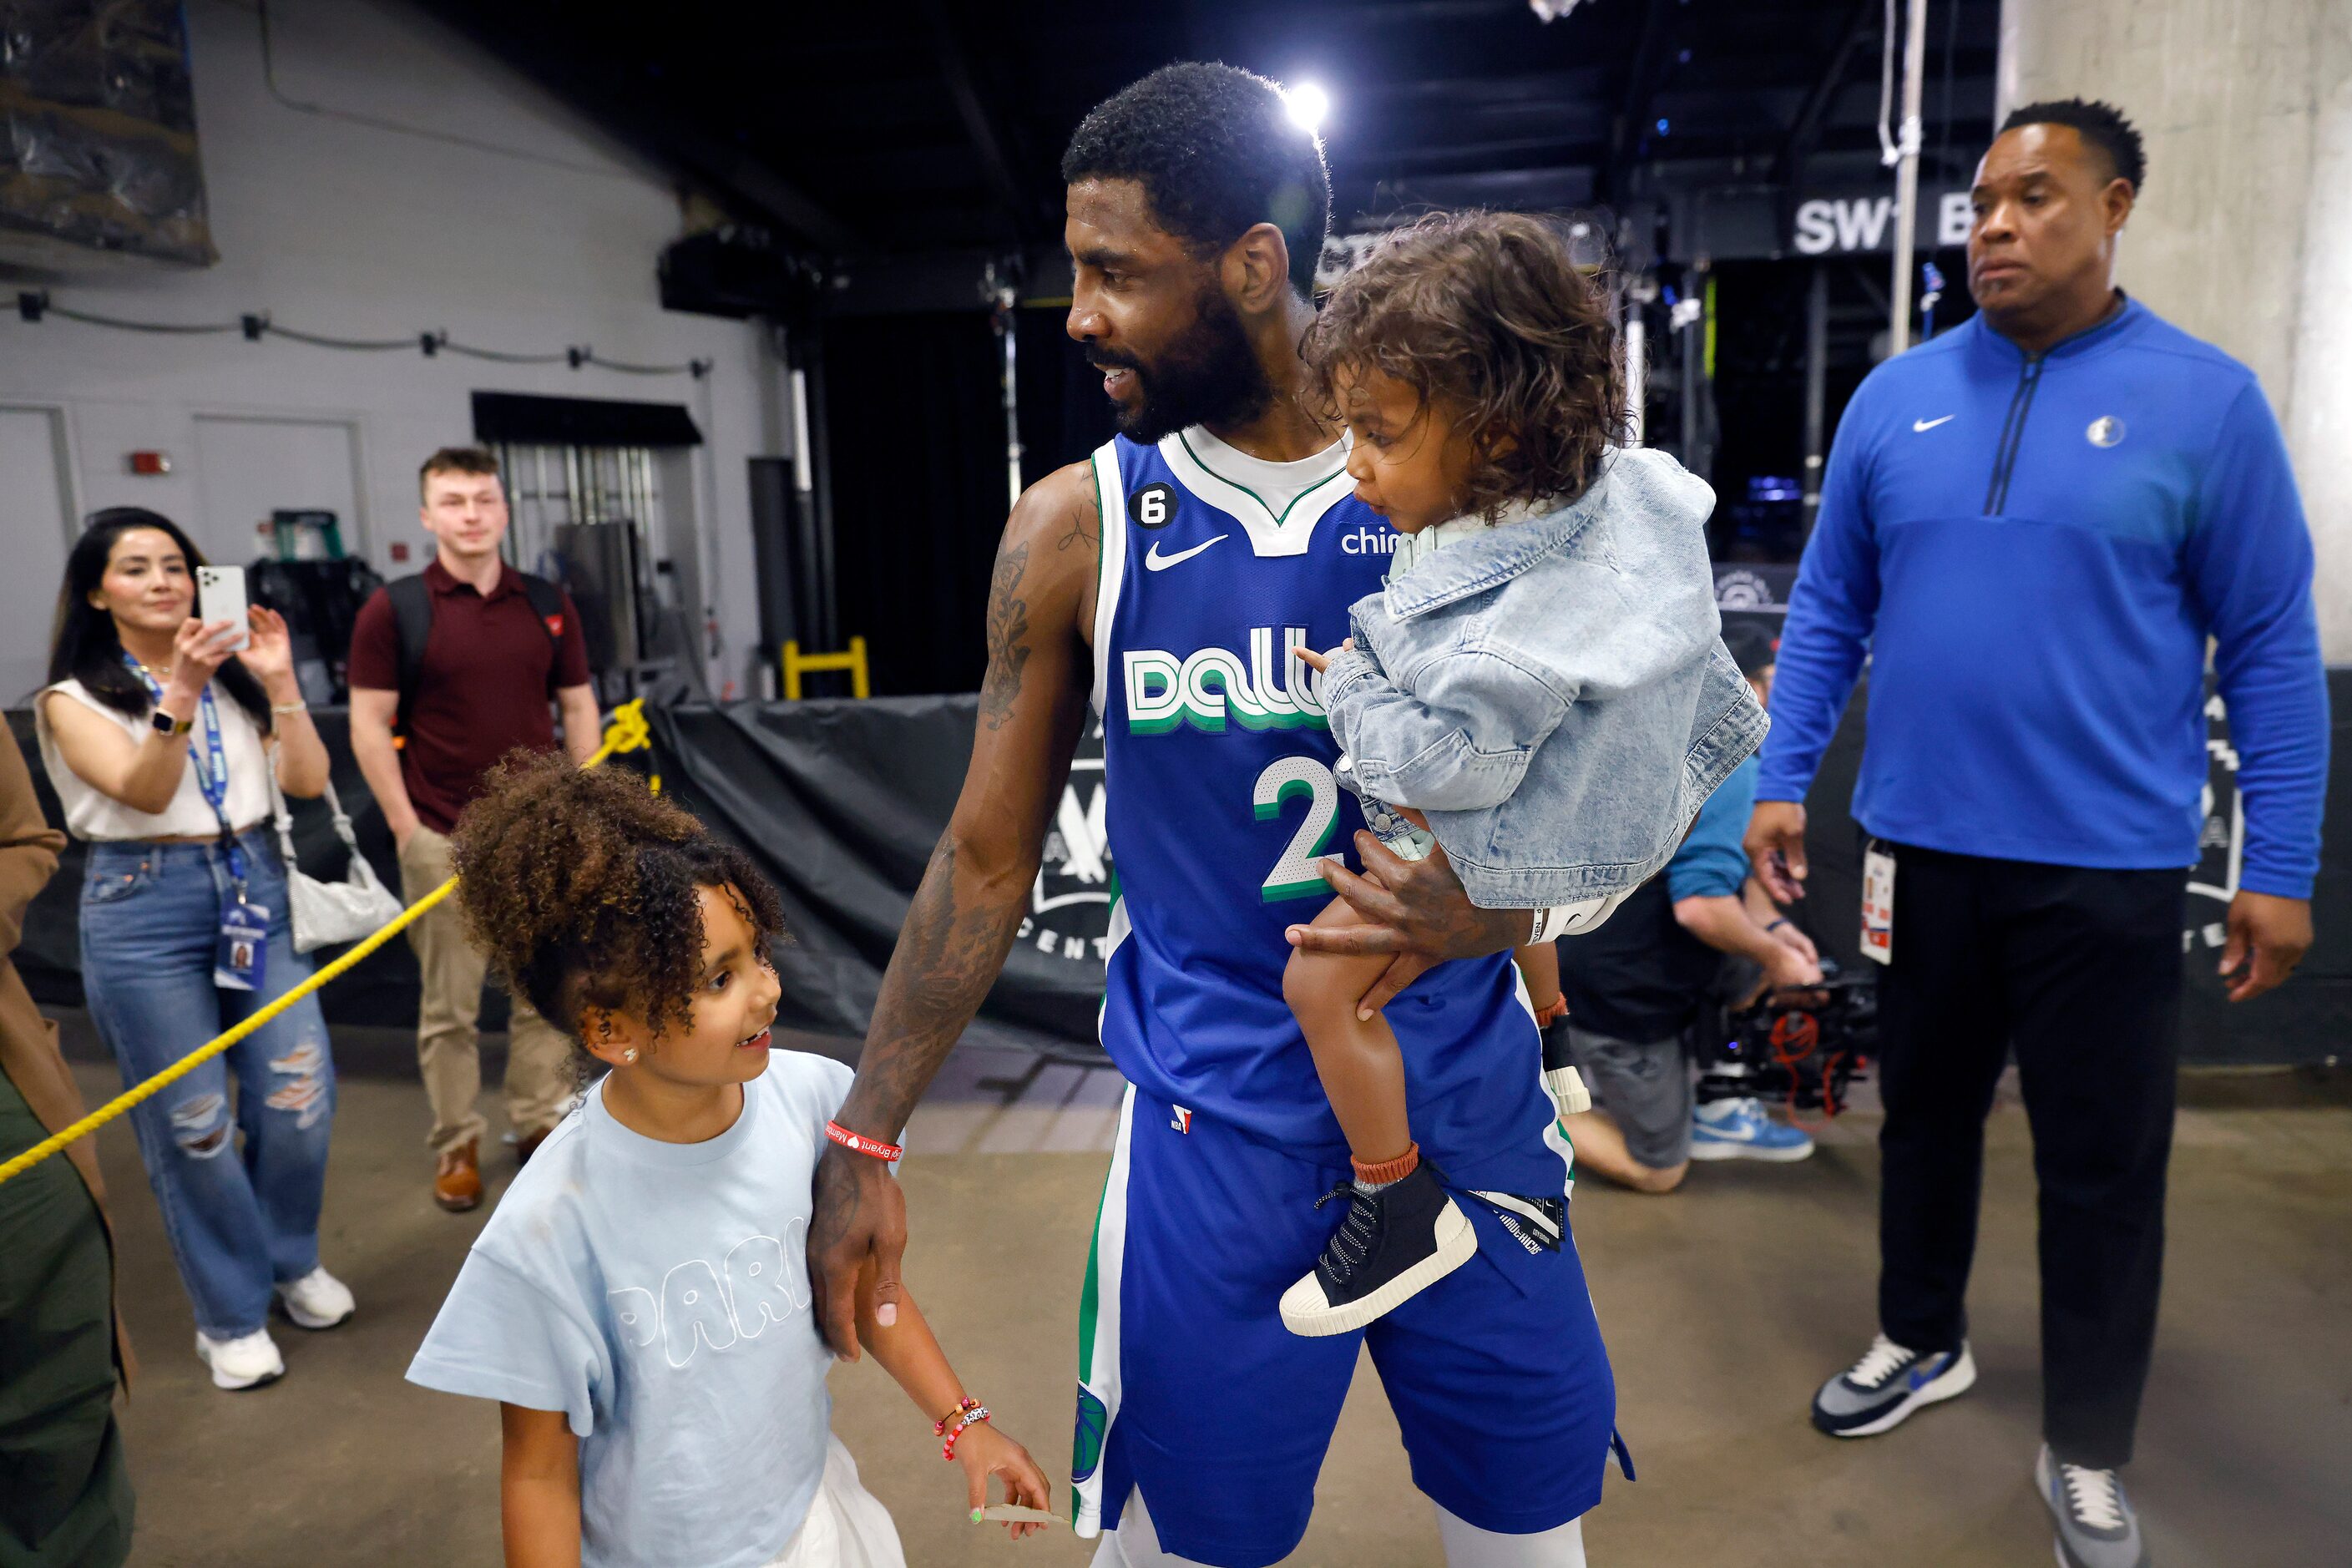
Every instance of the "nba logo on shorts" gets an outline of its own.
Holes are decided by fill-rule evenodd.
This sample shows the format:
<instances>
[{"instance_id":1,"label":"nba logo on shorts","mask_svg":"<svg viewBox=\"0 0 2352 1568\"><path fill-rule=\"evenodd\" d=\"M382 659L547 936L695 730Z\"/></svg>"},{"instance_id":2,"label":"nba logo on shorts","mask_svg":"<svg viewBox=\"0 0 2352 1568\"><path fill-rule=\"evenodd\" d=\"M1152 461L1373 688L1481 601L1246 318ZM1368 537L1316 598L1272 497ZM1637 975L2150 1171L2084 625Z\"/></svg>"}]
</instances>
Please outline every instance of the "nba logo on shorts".
<instances>
[{"instance_id":1,"label":"nba logo on shorts","mask_svg":"<svg viewBox=\"0 0 2352 1568\"><path fill-rule=\"evenodd\" d=\"M1191 1110L1179 1106L1171 1106L1175 1114L1171 1122L1171 1127L1181 1133L1189 1133L1192 1113Z\"/></svg>"}]
</instances>

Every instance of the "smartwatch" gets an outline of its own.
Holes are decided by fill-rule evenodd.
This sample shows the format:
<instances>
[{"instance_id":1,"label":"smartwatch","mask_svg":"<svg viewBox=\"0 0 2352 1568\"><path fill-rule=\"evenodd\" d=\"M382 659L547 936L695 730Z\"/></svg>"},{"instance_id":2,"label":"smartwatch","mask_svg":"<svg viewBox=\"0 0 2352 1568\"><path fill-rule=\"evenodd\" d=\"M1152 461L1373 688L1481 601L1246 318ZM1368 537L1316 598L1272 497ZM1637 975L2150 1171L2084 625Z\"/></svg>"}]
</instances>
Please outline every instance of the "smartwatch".
<instances>
[{"instance_id":1,"label":"smartwatch","mask_svg":"<svg viewBox=\"0 0 2352 1568\"><path fill-rule=\"evenodd\" d=\"M189 733L193 728L193 719L175 720L158 708L152 713L151 720L152 726L159 734L175 738Z\"/></svg>"}]
</instances>

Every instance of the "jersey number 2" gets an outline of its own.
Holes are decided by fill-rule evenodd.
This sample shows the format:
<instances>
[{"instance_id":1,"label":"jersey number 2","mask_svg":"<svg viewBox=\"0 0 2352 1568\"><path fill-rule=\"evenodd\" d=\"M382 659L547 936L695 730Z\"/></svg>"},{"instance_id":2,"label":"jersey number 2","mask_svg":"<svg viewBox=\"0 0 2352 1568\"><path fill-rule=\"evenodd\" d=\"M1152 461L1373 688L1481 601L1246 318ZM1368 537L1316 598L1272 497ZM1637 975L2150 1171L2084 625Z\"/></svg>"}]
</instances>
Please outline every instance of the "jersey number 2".
<instances>
[{"instance_id":1,"label":"jersey number 2","mask_svg":"<svg viewBox=\"0 0 2352 1568\"><path fill-rule=\"evenodd\" d=\"M1306 816L1261 886L1261 900L1270 903L1310 896L1329 889L1316 864L1325 854L1336 824L1340 791L1331 770L1307 755L1276 759L1257 776L1254 791L1254 810L1258 820L1277 820L1294 796L1307 799Z\"/></svg>"}]
</instances>

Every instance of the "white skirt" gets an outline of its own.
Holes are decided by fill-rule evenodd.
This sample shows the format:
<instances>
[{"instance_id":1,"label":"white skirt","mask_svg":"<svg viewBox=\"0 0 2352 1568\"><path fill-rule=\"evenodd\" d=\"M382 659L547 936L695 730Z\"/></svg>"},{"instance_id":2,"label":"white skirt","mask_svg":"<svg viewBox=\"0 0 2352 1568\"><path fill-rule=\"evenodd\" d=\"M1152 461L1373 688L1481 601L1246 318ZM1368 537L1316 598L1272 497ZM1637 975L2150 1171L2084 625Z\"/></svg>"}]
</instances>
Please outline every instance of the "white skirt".
<instances>
[{"instance_id":1,"label":"white skirt","mask_svg":"<svg viewBox=\"0 0 2352 1568\"><path fill-rule=\"evenodd\" d=\"M861 1486L855 1460L836 1436L829 1436L826 1460L821 1482L806 1517L786 1546L765 1568L907 1568L902 1549L892 1521L884 1506Z\"/></svg>"}]
</instances>

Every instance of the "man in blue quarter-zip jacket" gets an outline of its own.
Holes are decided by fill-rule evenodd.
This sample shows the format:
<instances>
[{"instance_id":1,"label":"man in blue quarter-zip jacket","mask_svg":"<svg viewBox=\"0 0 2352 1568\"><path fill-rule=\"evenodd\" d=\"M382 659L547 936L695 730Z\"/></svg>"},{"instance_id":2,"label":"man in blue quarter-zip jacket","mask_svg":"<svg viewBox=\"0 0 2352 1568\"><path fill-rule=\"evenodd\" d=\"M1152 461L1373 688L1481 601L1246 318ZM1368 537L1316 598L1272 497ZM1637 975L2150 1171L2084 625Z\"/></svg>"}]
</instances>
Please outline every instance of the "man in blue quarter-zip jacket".
<instances>
[{"instance_id":1,"label":"man in blue quarter-zip jacket","mask_svg":"<svg viewBox=\"0 0 2352 1568\"><path fill-rule=\"evenodd\" d=\"M2013 1047L2035 1144L2039 1193L2045 1440L2035 1468L2066 1560L2081 1568L2135 1568L2147 1559L2116 1469L2128 1460L2154 1335L2178 1048L2187 868L2200 858L2207 639L2240 761L2244 848L2221 966L2239 1002L2282 982L2307 947L2326 759L2326 704L2312 599L2313 552L2278 427L2252 372L2112 288L2116 244L2145 174L2139 136L2112 107L2074 100L2018 110L1976 174L1969 261L1975 319L1874 372L1843 417L1787 621L1748 847L1768 889L1783 900L1801 893L1805 795L1866 654L1871 661L1867 744L1853 805L1874 860L1891 857L1891 919L1881 984L1884 1122L1879 1339L1814 1401L1815 1425L1838 1436L1874 1435L1974 1382L1962 1304L1976 1233L1984 1120L2004 1058Z\"/></svg>"}]
</instances>

